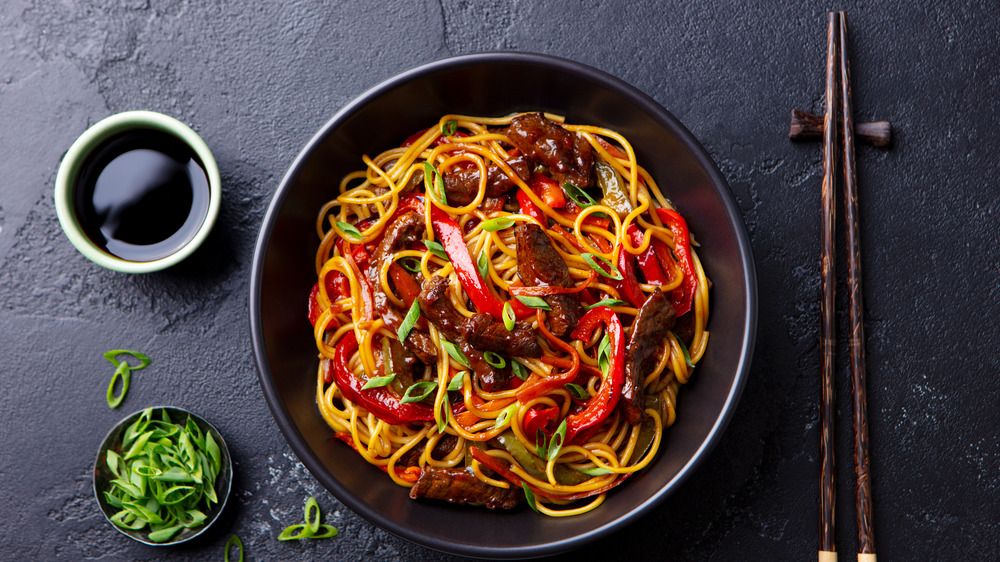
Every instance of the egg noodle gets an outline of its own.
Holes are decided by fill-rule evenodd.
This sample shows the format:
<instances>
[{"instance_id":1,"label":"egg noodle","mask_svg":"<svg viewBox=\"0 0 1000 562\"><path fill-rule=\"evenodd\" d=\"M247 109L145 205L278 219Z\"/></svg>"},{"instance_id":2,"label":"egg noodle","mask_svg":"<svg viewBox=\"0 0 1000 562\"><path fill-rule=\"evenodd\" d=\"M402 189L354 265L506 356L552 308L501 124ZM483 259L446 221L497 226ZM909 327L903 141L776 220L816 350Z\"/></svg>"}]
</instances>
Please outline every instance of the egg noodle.
<instances>
[{"instance_id":1,"label":"egg noodle","mask_svg":"<svg viewBox=\"0 0 1000 562\"><path fill-rule=\"evenodd\" d=\"M311 297L311 318L320 360L316 385L318 409L337 437L403 487L413 487L426 467L464 469L487 486L523 492L532 508L549 516L571 516L592 510L603 502L609 490L654 460L666 428L674 422L678 386L687 382L706 349L710 286L683 221L637 159L629 140L614 131L594 126L566 124L560 115L544 116L585 140L592 150L602 196L583 203L571 195L561 207L514 171L507 162L518 153L503 131L518 114L497 118L444 115L435 126L374 157L362 156L366 168L347 174L339 183L339 195L321 208L316 226L320 241L315 264L318 281ZM479 377L434 324L416 315L415 295L403 292L393 272L398 264L419 284L437 276L448 280L447 299L464 318L483 311L472 299L469 278L485 287L485 297L504 304L502 318L532 329L543 352L541 357L510 357L486 353L487 360L515 368L506 386L485 391ZM576 293L594 314L610 308L581 339L552 335L547 307L515 297L552 294L531 291L519 277L515 226L528 223L540 225L568 267ZM672 330L657 349L654 370L641 376L642 418L636 423L629 422L605 387L614 384L610 371L622 368L629 331L645 297L662 290L676 307L686 296L690 313L677 312L688 328ZM392 372L387 343L401 337L372 304L372 291L382 291L392 307L405 312L430 339L437 353L433 364L413 363L420 392L384 382ZM422 216L424 244L411 244L388 257L373 276L366 262L395 218L406 209ZM478 190L467 205L449 206L441 177L456 169L478 170ZM452 246L440 252L441 222L457 225L474 268L471 274ZM662 278L654 279L646 269L628 272L624 281L611 278L623 252L631 253L630 264L653 255ZM507 199L491 201L487 194L488 168L497 167L517 185ZM641 299L625 294L629 276ZM376 417L379 407L391 409L396 417ZM574 433L572 424L584 418L590 421ZM350 390L336 375L353 377ZM424 414L412 420L404 417L415 410Z\"/></svg>"}]
</instances>

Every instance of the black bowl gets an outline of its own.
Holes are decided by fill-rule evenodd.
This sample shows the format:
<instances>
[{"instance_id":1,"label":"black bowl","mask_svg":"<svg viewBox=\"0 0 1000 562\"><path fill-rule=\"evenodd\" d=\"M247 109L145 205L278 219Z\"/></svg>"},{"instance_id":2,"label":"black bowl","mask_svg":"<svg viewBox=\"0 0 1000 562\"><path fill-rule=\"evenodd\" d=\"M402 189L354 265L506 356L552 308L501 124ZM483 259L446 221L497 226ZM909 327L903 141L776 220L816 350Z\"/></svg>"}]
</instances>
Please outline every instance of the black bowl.
<instances>
[{"instance_id":1,"label":"black bowl","mask_svg":"<svg viewBox=\"0 0 1000 562\"><path fill-rule=\"evenodd\" d=\"M538 54L492 53L456 57L428 64L390 79L357 98L326 123L296 158L273 198L259 234L252 269L250 308L252 339L261 386L278 425L295 452L316 478L349 508L389 532L434 549L469 556L504 558L540 556L576 548L648 513L689 475L719 438L737 403L750 366L756 326L756 281L748 236L729 188L704 148L673 116L645 94L607 74L574 62ZM586 514L568 518L548 518L527 510L511 513L409 500L406 491L343 445L331 442L332 432L318 413L315 399L317 354L306 312L306 297L315 281L314 256L318 244L314 218L323 203L334 196L340 176L360 168L362 154L374 155L434 123L446 113L494 116L536 109L565 115L567 122L605 126L627 136L639 159L686 218L701 247L698 255L713 283L709 346L691 382L680 390L677 422L669 429L656 461L610 494L603 506Z\"/></svg>"}]
</instances>

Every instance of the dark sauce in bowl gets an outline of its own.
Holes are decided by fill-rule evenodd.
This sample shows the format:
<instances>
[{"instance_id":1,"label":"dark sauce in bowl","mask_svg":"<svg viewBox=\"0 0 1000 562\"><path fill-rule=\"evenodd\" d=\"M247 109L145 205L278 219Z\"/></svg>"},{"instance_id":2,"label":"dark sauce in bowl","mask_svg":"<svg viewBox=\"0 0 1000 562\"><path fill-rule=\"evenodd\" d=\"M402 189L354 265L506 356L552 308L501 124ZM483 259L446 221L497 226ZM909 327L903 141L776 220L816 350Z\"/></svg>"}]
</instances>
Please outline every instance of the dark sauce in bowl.
<instances>
[{"instance_id":1,"label":"dark sauce in bowl","mask_svg":"<svg viewBox=\"0 0 1000 562\"><path fill-rule=\"evenodd\" d=\"M148 262L164 258L180 250L195 236L208 214L210 195L208 174L191 148L169 133L148 129L127 132L111 137L98 147L83 164L74 191L74 211L86 235L100 248L110 254L129 261Z\"/></svg>"}]
</instances>

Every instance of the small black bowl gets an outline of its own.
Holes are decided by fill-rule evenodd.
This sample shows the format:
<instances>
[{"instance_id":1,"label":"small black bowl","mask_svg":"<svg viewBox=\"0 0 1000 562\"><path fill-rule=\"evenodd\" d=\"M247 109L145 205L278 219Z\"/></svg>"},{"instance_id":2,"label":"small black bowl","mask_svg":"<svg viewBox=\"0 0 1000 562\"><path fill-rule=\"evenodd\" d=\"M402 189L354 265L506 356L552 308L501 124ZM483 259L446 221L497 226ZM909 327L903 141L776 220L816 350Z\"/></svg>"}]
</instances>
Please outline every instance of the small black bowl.
<instances>
[{"instance_id":1,"label":"small black bowl","mask_svg":"<svg viewBox=\"0 0 1000 562\"><path fill-rule=\"evenodd\" d=\"M526 53L490 53L455 57L419 67L384 82L353 101L322 127L294 161L272 200L259 234L252 269L250 304L252 341L261 386L277 423L294 451L319 481L352 510L389 532L434 549L469 556L496 558L520 558L546 555L579 547L648 513L685 479L717 441L736 406L749 369L756 328L756 281L749 240L738 208L728 186L704 148L671 114L642 92L601 71L564 59ZM362 154L377 154L450 113L490 116L538 110L564 115L569 123L598 125L621 132L634 146L640 161L687 220L700 245L699 256L713 284L708 348L691 382L680 389L676 424L669 428L656 461L611 493L602 506L581 516L549 519L526 509L511 513L409 500L406 491L340 443L331 443L332 432L318 412L315 399L317 354L306 312L306 297L315 281L314 256L318 244L314 219L322 204L336 194L338 178L360 167Z\"/></svg>"},{"instance_id":2,"label":"small black bowl","mask_svg":"<svg viewBox=\"0 0 1000 562\"><path fill-rule=\"evenodd\" d=\"M103 492L111 489L110 481L115 478L107 463L107 451L112 450L119 451L125 430L137 420L144 410L134 412L115 425L103 440L94 464L94 490L96 499L104 516L115 529L132 539L151 546L173 546L190 541L206 532L219 518L224 511L231 491L233 472L231 458L225 440L215 427L199 416L181 408L165 406L152 407L152 419L159 419L160 413L164 409L174 423L182 423L189 417L204 434L211 433L213 438L219 446L221 454L221 468L215 484L215 491L219 501L209 511L203 525L190 529L184 528L171 540L164 542L154 542L148 539L149 529L137 530L123 529L111 522L111 518L118 510L107 502Z\"/></svg>"}]
</instances>

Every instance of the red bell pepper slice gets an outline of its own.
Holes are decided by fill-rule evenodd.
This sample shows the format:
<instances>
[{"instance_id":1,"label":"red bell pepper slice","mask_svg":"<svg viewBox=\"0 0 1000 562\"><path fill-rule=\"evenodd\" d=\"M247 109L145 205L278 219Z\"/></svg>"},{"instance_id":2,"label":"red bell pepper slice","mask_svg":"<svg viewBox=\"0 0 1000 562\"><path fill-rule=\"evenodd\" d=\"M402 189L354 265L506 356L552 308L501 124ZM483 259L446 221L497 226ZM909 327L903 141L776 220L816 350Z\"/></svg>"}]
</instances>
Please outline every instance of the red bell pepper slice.
<instances>
[{"instance_id":1,"label":"red bell pepper slice","mask_svg":"<svg viewBox=\"0 0 1000 562\"><path fill-rule=\"evenodd\" d=\"M683 273L684 277L680 287L671 292L671 301L677 316L682 316L691 310L694 296L697 286L697 279L690 248L690 234L686 222L680 214L673 210L659 207L656 211L660 219L672 230L674 237L674 252L678 259L678 263Z\"/></svg>"},{"instance_id":2,"label":"red bell pepper slice","mask_svg":"<svg viewBox=\"0 0 1000 562\"><path fill-rule=\"evenodd\" d=\"M530 178L528 184L531 189L540 197L545 204L554 209L562 208L566 206L566 199L564 191L558 183L550 178L541 174L533 173Z\"/></svg>"},{"instance_id":3,"label":"red bell pepper slice","mask_svg":"<svg viewBox=\"0 0 1000 562\"><path fill-rule=\"evenodd\" d=\"M570 336L577 340L588 341L600 323L607 325L607 333L610 339L610 364L608 372L597 394L587 404L583 411L567 416L566 442L571 442L578 434L596 426L605 420L613 411L620 397L624 382L625 344L623 328L616 314L609 307L603 306L589 310L581 319L577 327Z\"/></svg>"},{"instance_id":4,"label":"red bell pepper slice","mask_svg":"<svg viewBox=\"0 0 1000 562\"><path fill-rule=\"evenodd\" d=\"M537 434L538 430L548 433L547 428L548 424L558 415L559 409L551 406L538 408L534 407L527 412L524 417L523 425L525 433L529 438L534 438Z\"/></svg>"},{"instance_id":5,"label":"red bell pepper slice","mask_svg":"<svg viewBox=\"0 0 1000 562\"><path fill-rule=\"evenodd\" d=\"M618 271L622 279L614 282L620 293L624 298L636 307L641 307L646 299L645 295L639 286L638 281L635 275L635 258L622 247L619 251L619 256L617 266Z\"/></svg>"},{"instance_id":6,"label":"red bell pepper slice","mask_svg":"<svg viewBox=\"0 0 1000 562\"><path fill-rule=\"evenodd\" d=\"M668 279L658 259L658 255L656 252L655 244L663 244L659 240L653 239L647 249L636 256L640 268L647 282L654 285L662 285L667 283ZM627 230L632 246L637 247L643 243L643 234L634 223L629 223Z\"/></svg>"},{"instance_id":7,"label":"red bell pepper slice","mask_svg":"<svg viewBox=\"0 0 1000 562\"><path fill-rule=\"evenodd\" d=\"M436 234L444 248L453 266L464 289L479 312L486 313L497 319L502 319L503 302L489 291L470 254L466 245L462 231L456 221L436 206L432 206L431 213L432 223Z\"/></svg>"},{"instance_id":8,"label":"red bell pepper slice","mask_svg":"<svg viewBox=\"0 0 1000 562\"><path fill-rule=\"evenodd\" d=\"M519 189L516 194L516 198L520 206L521 213L529 216L535 219L544 227L548 224L546 216L524 191Z\"/></svg>"},{"instance_id":9,"label":"red bell pepper slice","mask_svg":"<svg viewBox=\"0 0 1000 562\"><path fill-rule=\"evenodd\" d=\"M392 425L435 420L433 408L417 403L402 403L385 387L380 387L362 390L365 383L356 377L348 368L349 357L359 346L354 332L348 332L337 345L332 367L333 378L343 397L363 407L380 419Z\"/></svg>"}]
</instances>

